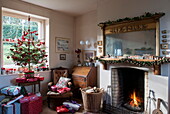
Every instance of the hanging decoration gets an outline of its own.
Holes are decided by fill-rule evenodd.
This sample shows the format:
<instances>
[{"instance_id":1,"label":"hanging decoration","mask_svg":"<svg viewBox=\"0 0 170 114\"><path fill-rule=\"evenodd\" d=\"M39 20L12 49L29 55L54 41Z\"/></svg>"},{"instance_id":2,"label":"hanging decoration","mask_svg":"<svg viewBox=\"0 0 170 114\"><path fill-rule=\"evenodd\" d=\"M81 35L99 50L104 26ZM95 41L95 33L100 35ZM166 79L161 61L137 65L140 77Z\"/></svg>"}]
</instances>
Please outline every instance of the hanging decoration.
<instances>
[{"instance_id":1,"label":"hanging decoration","mask_svg":"<svg viewBox=\"0 0 170 114\"><path fill-rule=\"evenodd\" d=\"M149 18L152 17L162 16L166 14L165 13L159 12L160 13L155 13L145 12L145 14L140 16L134 17L133 18L127 17L120 19L115 20L117 21L113 21L107 20L109 21L99 23L98 26L103 27L104 25L108 26L107 25L117 24L115 23L130 21L136 21Z\"/></svg>"},{"instance_id":2,"label":"hanging decoration","mask_svg":"<svg viewBox=\"0 0 170 114\"><path fill-rule=\"evenodd\" d=\"M135 59L125 59L127 58L119 59L111 59L109 60L110 59L106 59L100 58L99 61L103 64L112 64L123 63L127 63L136 65L142 67L143 66L147 66L160 65L166 63L170 63L170 58L162 57L164 58L162 58L158 60L144 60L146 59L141 60L137 59L139 60Z\"/></svg>"},{"instance_id":3,"label":"hanging decoration","mask_svg":"<svg viewBox=\"0 0 170 114\"><path fill-rule=\"evenodd\" d=\"M30 72L31 70L32 65L43 64L45 64L47 61L47 56L45 50L45 42L43 42L34 38L35 36L39 36L38 35L37 31L31 31L30 28L30 16L28 19L28 30L23 32L23 34L21 38L19 39L17 39L17 43L15 44L10 48L10 52L9 56L6 57L8 58L12 58L15 64L23 67L27 67Z\"/></svg>"}]
</instances>

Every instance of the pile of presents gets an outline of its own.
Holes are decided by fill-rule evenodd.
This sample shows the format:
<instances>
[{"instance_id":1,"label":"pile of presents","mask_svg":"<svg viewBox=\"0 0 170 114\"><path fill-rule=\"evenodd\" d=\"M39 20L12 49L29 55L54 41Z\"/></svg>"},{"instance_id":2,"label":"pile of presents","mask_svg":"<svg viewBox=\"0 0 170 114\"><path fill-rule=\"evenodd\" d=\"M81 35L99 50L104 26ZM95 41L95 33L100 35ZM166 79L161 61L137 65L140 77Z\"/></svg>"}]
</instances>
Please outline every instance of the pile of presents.
<instances>
[{"instance_id":1,"label":"pile of presents","mask_svg":"<svg viewBox=\"0 0 170 114\"><path fill-rule=\"evenodd\" d=\"M36 76L34 76L34 71L31 72L31 71L27 72L28 73L25 72L24 76L17 78L16 77L16 82L19 83L31 82L38 81L43 81L44 79L44 77L39 75L39 74Z\"/></svg>"},{"instance_id":2,"label":"pile of presents","mask_svg":"<svg viewBox=\"0 0 170 114\"><path fill-rule=\"evenodd\" d=\"M40 93L35 94L31 93L28 94L26 91L27 90L23 87L17 86L9 86L1 89L0 102L0 114L40 114L38 113L42 112L42 98Z\"/></svg>"}]
</instances>

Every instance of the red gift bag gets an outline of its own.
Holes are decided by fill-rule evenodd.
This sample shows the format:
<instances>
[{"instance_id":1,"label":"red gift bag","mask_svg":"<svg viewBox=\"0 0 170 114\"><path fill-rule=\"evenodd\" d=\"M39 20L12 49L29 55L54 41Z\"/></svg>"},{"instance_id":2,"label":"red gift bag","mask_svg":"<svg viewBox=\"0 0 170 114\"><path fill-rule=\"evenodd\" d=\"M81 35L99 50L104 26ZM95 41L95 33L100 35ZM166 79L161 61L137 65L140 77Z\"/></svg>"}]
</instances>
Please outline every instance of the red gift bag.
<instances>
[{"instance_id":1,"label":"red gift bag","mask_svg":"<svg viewBox=\"0 0 170 114\"><path fill-rule=\"evenodd\" d=\"M38 113L42 112L42 97L39 97L39 98L29 102L22 103L21 106L21 110L22 114L40 114Z\"/></svg>"}]
</instances>

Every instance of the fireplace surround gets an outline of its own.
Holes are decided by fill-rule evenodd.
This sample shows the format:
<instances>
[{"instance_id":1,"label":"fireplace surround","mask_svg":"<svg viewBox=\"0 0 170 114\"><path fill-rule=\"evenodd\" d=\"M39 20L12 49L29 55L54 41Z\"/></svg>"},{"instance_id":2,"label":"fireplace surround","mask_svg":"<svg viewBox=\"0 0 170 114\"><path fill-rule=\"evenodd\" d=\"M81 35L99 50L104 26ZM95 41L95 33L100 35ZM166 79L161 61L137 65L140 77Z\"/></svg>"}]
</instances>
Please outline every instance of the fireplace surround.
<instances>
[{"instance_id":1,"label":"fireplace surround","mask_svg":"<svg viewBox=\"0 0 170 114\"><path fill-rule=\"evenodd\" d=\"M109 98L111 102L109 103L104 102L103 108L105 112L109 113L120 114L144 114L144 113L146 109L148 93L148 72L152 69L144 67L139 67L124 65L111 65L109 66L108 66L110 73L111 83L109 87L106 89L108 95L109 93L110 98ZM136 93L136 97L140 98L140 105L138 108L132 107L129 104L132 99L129 97L133 94L134 90ZM106 96L107 98L107 95Z\"/></svg>"},{"instance_id":2,"label":"fireplace surround","mask_svg":"<svg viewBox=\"0 0 170 114\"><path fill-rule=\"evenodd\" d=\"M155 108L156 110L157 99L159 98L163 99L167 106L168 106L168 102L167 104L168 98L168 77L164 75L165 76L158 75L154 75L154 71L152 67L144 67L134 66L127 64L113 64L107 65L107 69L104 70L103 68L103 64L101 64L100 71L100 87L104 88L106 92L106 94L104 98L103 108L104 112L118 114L142 114L150 112L151 113ZM123 77L124 79L124 80L129 79L131 79L128 75L132 73L136 73L137 71L139 74L140 75L131 76L134 77L136 76L141 78L138 79L142 81L139 81L143 83L139 87L144 89L140 91L143 91L144 93L142 99L143 97L143 110L141 111L136 111L130 110L123 106L123 105L125 101L123 98L124 97L120 97L122 93L122 86L125 86L121 83L125 83L122 81L118 81L114 82L114 78L116 80L122 80ZM155 94L155 101L152 100L150 106L150 101L148 101L148 97L150 96L150 91L153 91ZM114 89L116 90L115 87L119 86L118 85L121 87L116 89L120 89L117 98ZM161 110L165 113L167 113L167 108L164 107L166 106L161 105ZM124 74L118 76L119 73L120 75L123 70ZM128 74L125 79L124 77L124 75ZM139 97L138 94L136 92L136 96ZM151 92L151 97L153 97L153 95ZM127 95L126 98L130 96L131 95ZM131 73L128 72L126 72L130 70ZM113 90L114 92L114 94L113 95ZM131 90L129 91L134 91L132 90ZM118 102L115 101L117 100Z\"/></svg>"},{"instance_id":3,"label":"fireplace surround","mask_svg":"<svg viewBox=\"0 0 170 114\"><path fill-rule=\"evenodd\" d=\"M124 67L122 68L112 68L111 71L111 86L112 102L112 106L116 107L120 109L121 107L123 110L127 110L127 111L136 113L137 112L144 112L144 108L145 102L144 104L145 88L145 71L133 68ZM132 106L133 102L131 96L133 96L133 92L135 92L135 102L137 97L140 101L138 104L140 105L138 106ZM130 104L131 102L131 106Z\"/></svg>"}]
</instances>

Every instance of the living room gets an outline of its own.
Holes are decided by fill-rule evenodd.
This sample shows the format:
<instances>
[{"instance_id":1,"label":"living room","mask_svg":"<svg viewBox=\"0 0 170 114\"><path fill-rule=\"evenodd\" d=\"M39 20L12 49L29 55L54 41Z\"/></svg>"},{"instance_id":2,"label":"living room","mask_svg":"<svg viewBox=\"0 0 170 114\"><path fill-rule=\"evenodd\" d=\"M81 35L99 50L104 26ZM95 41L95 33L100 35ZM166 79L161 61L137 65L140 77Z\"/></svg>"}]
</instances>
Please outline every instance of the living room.
<instances>
[{"instance_id":1,"label":"living room","mask_svg":"<svg viewBox=\"0 0 170 114\"><path fill-rule=\"evenodd\" d=\"M153 36L156 36L158 40L154 41L156 42L159 40L159 44L155 44L156 46L155 50L159 50L155 54L156 56L165 57L169 57L169 51L167 47L163 47L162 44L168 44L169 33L170 27L169 28L170 20L170 9L169 7L170 1L166 1L152 0L148 1L146 0L142 1L130 0L132 1L114 0L91 0L90 4L86 4L85 11L87 12L75 13L71 12L77 12L82 10L80 9L75 10L76 8L71 11L70 8L70 14L67 9L68 4L68 9L70 4L66 2L64 3L65 9L62 9L62 7L58 8L58 10L50 9L47 1L41 1L45 5L40 5L39 1L34 0L30 3L26 0L0 0L1 12L0 11L1 16L0 20L2 21L2 16L4 15L4 11L8 12L17 13L24 13L32 19L37 16L41 17L46 20L46 32L44 36L45 40L43 41L47 44L48 62L46 63L50 69L60 67L68 68L70 73L71 73L74 66L77 66L78 62L78 59L83 63L84 59L83 52L92 52L96 56L100 57L100 56L108 58L108 56L105 52L105 41L103 41L103 32L102 28L97 24L102 23L106 23L110 21L114 21L119 19L123 19L127 17L131 19L135 17L139 17L147 12L153 14L161 12L166 14L159 18L159 27L155 27L155 31ZM160 108L165 114L169 112L168 106L169 100L169 86L168 82L170 73L169 72L169 64L165 63L160 65L160 73L155 75L153 68L135 66L135 69L139 69L144 71L145 81L144 79L145 87L148 85L147 89L145 88L145 98L144 109L151 112L158 107L156 105L152 104L153 103L157 104L158 98L162 99L163 103ZM112 72L118 72L119 68L125 68L124 65L117 65L107 64L107 68L104 68L106 64L102 64L102 63L98 61L94 64L97 68L97 87L102 88L111 96L114 93L108 93L107 91L108 87L112 85ZM41 93L44 99L46 99L47 88L47 84L51 79L51 71L43 71L36 73L44 76L46 78L41 83ZM69 46L69 52L60 51L56 49L57 44L56 41L60 38L65 39L70 41ZM7 86L12 85L12 80L19 76L15 74L1 76L0 88ZM152 92L150 97L149 94L150 91L154 91L156 101L152 102L149 108L149 102L147 99L152 96ZM149 45L148 42L144 42L141 36L140 34L139 38L141 38L138 42L143 42L144 46L142 47ZM77 57L76 49L81 49L80 58ZM1 69L3 66L3 60L1 55ZM164 39L167 39L167 42L163 42ZM166 34L166 38L161 37ZM2 36L2 31L0 31L0 35ZM162 33L165 29L166 33ZM73 0L75 3L76 5L76 0ZM78 5L77 8L81 8ZM126 47L130 49L132 47ZM135 61L129 61L132 63ZM133 68L130 65L129 68ZM2 27L2 23L0 24Z\"/></svg>"}]
</instances>

